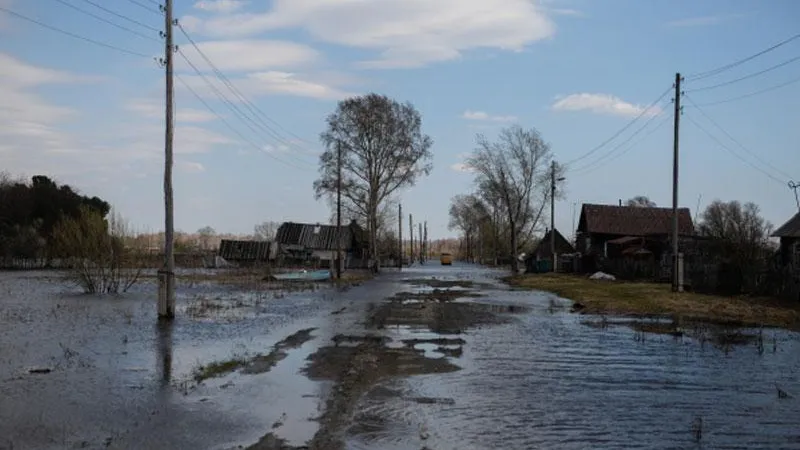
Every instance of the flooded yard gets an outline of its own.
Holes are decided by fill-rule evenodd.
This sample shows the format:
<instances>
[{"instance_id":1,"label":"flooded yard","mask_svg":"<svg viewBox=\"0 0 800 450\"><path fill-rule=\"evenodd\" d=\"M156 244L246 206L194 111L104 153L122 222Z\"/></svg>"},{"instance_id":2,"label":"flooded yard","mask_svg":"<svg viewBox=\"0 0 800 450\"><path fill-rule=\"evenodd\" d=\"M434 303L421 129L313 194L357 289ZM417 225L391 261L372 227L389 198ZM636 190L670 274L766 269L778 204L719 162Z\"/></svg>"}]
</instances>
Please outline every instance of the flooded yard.
<instances>
[{"instance_id":1,"label":"flooded yard","mask_svg":"<svg viewBox=\"0 0 800 450\"><path fill-rule=\"evenodd\" d=\"M667 448L800 448L800 335L778 329L744 330L573 314L570 301L549 294L510 289L498 281L503 272L464 266L431 266L384 273L380 278L346 291L326 288L277 294L269 290L191 283L179 286L177 321L171 328L156 327L154 286L143 284L126 296L100 298L67 293L58 280L31 274L1 274L0 311L0 448L105 448L314 449Z\"/></svg>"}]
</instances>

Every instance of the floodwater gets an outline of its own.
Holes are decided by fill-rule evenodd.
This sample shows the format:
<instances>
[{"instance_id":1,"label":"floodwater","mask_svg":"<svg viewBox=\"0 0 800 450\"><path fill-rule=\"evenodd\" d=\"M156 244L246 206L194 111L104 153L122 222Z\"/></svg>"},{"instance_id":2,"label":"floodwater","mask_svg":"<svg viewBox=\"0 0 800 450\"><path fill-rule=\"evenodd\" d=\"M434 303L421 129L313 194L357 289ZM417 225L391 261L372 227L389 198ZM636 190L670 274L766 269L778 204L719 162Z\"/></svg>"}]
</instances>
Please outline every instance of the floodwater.
<instances>
[{"instance_id":1,"label":"floodwater","mask_svg":"<svg viewBox=\"0 0 800 450\"><path fill-rule=\"evenodd\" d=\"M317 428L308 418L317 414L327 386L298 375L320 334L312 331L312 340L287 351L286 357L266 373L226 375L196 384L191 376L200 365L269 352L272 345L299 330L326 325L331 309L342 307L344 297L330 290L279 294L192 283L177 286L176 320L171 327L156 326L156 288L152 281L138 285L126 295L101 297L80 294L53 273L0 273L0 449L134 448L221 449L251 445L271 430L294 445L310 440Z\"/></svg>"},{"instance_id":2,"label":"floodwater","mask_svg":"<svg viewBox=\"0 0 800 450\"><path fill-rule=\"evenodd\" d=\"M511 323L469 329L457 336L465 340L461 357L449 358L463 370L386 381L361 400L356 417L379 418L379 426L351 428L348 449L464 449L696 448L785 449L800 448L800 335L783 331L765 331L766 349L760 353L753 343L726 351L691 339L649 334L643 340L628 326L591 327L583 323L589 318L568 312L569 302L549 294L513 291L496 284L494 288L483 288L484 298L467 298L459 301L525 306L528 313L515 315ZM469 279L480 282L489 272L455 266L446 269L434 266L404 271L406 278ZM429 330L401 327L386 327L389 334L428 339L435 337ZM778 387L794 396L779 399Z\"/></svg>"},{"instance_id":3,"label":"floodwater","mask_svg":"<svg viewBox=\"0 0 800 450\"><path fill-rule=\"evenodd\" d=\"M78 295L51 273L0 273L0 449L128 448L229 449L251 445L270 432L293 446L301 446L319 431L326 400L335 395L334 380L312 381L301 372L322 347L330 347L336 336L380 334L389 339L384 348L391 351L408 346L429 360L444 358L461 368L423 375L381 377L356 400L346 432L346 448L357 449L717 448L800 449L800 335L783 331L765 331L766 347L762 353L751 343L724 351L693 339L651 334L644 337L625 325L587 326L588 317L569 313L569 301L544 293L509 290L495 280L502 272L466 266L431 265L392 273L344 292L331 289L283 294L204 284L179 284L177 318L171 328L156 327L154 284L145 283L119 298ZM192 377L198 368L214 362L248 359L274 351L288 338L312 328L310 339L289 347L271 369L258 371L228 371L197 384ZM423 296L451 294L433 305ZM422 367L407 355L396 353L406 364ZM779 398L778 387L792 397Z\"/></svg>"}]
</instances>

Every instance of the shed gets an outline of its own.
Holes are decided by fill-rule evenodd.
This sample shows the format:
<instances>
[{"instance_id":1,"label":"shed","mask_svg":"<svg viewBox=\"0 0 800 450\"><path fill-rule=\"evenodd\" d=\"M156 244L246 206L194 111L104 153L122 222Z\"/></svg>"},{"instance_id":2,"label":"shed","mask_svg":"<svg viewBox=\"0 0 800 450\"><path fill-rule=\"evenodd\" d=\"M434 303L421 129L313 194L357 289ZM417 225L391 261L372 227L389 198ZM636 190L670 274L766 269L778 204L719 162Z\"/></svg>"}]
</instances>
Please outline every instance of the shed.
<instances>
[{"instance_id":1,"label":"shed","mask_svg":"<svg viewBox=\"0 0 800 450\"><path fill-rule=\"evenodd\" d=\"M784 269L784 273L786 278L784 286L784 296L790 299L800 301L800 211L788 221L774 232L771 236L776 237L780 239L780 260Z\"/></svg>"},{"instance_id":2,"label":"shed","mask_svg":"<svg viewBox=\"0 0 800 450\"><path fill-rule=\"evenodd\" d=\"M326 262L334 261L338 246L349 258L361 258L365 248L365 241L364 230L354 221L343 227L339 231L335 225L284 222L276 232L276 241L283 252L309 251L312 256Z\"/></svg>"},{"instance_id":3,"label":"shed","mask_svg":"<svg viewBox=\"0 0 800 450\"><path fill-rule=\"evenodd\" d=\"M232 240L223 239L220 243L218 255L226 261L247 262L268 261L275 256L270 254L271 246L269 241L254 241Z\"/></svg>"}]
</instances>

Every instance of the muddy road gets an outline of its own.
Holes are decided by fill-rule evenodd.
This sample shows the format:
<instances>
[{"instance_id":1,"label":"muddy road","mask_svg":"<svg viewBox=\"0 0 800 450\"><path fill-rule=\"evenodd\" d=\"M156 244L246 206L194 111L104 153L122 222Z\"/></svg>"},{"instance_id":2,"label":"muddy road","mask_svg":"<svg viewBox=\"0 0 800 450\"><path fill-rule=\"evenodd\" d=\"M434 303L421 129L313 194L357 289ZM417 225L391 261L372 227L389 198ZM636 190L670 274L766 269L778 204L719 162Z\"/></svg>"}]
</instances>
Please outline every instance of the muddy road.
<instances>
[{"instance_id":1,"label":"muddy road","mask_svg":"<svg viewBox=\"0 0 800 450\"><path fill-rule=\"evenodd\" d=\"M656 322L580 315L569 312L573 302L546 293L511 290L497 280L504 273L470 266L443 267L432 265L384 273L377 279L343 291L332 289L283 293L189 282L178 287L178 320L169 328L155 326L154 286L142 285L129 295L113 299L64 294L63 283L34 274L0 274L0 449L50 448L323 449L654 448L800 448L800 336L778 330L718 330L712 327L681 334Z\"/></svg>"}]
</instances>

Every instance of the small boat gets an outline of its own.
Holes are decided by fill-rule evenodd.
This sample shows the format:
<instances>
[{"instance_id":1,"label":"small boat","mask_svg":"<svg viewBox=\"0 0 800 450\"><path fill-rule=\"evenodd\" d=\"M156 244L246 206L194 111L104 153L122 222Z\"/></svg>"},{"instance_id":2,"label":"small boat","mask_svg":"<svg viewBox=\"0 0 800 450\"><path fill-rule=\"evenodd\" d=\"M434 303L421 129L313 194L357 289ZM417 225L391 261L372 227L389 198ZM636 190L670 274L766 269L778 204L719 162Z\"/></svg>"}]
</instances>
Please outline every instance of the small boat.
<instances>
[{"instance_id":1,"label":"small boat","mask_svg":"<svg viewBox=\"0 0 800 450\"><path fill-rule=\"evenodd\" d=\"M289 272L277 274L273 274L271 278L278 281L328 281L331 277L330 270L318 270L314 271L300 270L302 271Z\"/></svg>"}]
</instances>

